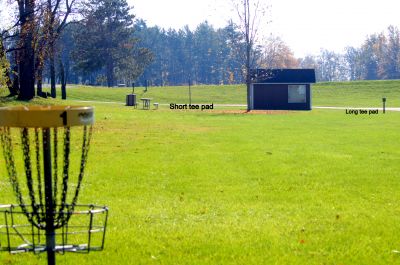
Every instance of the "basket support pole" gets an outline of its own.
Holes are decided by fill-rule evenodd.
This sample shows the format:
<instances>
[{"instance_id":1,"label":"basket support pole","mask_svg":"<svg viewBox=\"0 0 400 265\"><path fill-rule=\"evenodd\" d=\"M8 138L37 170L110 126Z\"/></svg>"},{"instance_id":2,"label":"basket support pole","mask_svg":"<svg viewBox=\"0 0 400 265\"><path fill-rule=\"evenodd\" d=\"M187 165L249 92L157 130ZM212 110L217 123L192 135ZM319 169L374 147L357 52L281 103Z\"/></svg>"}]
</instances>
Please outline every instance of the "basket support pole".
<instances>
[{"instance_id":1,"label":"basket support pole","mask_svg":"<svg viewBox=\"0 0 400 265\"><path fill-rule=\"evenodd\" d=\"M50 128L43 128L43 151L44 173L45 194L46 200L46 246L48 265L55 265L55 240L54 217L55 206L53 203L52 175L51 147L51 143Z\"/></svg>"}]
</instances>

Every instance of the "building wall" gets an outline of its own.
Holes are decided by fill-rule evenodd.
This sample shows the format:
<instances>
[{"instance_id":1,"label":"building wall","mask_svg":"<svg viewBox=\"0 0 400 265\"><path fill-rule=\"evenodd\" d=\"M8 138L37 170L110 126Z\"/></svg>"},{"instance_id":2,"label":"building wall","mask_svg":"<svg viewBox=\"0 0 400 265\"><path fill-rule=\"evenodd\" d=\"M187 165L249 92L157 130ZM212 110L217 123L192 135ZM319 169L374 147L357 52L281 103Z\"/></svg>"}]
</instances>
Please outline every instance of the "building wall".
<instances>
[{"instance_id":1,"label":"building wall","mask_svg":"<svg viewBox=\"0 0 400 265\"><path fill-rule=\"evenodd\" d=\"M260 110L311 110L311 93L310 84L306 84L306 103L288 103L288 88L289 84L253 84L251 91L252 104L251 109Z\"/></svg>"}]
</instances>

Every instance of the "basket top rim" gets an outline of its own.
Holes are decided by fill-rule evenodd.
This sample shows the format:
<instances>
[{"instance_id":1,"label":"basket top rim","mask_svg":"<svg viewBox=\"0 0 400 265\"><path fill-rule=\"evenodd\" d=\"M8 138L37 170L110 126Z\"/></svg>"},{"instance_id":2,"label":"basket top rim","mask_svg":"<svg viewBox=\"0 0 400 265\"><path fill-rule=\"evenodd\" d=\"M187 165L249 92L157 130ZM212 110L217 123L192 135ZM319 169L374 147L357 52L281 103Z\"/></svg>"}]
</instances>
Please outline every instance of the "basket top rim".
<instances>
[{"instance_id":1,"label":"basket top rim","mask_svg":"<svg viewBox=\"0 0 400 265\"><path fill-rule=\"evenodd\" d=\"M0 107L0 126L5 127L28 127L43 128L62 127L90 125L94 123L94 108L90 106L71 106L51 105L41 106L35 105L33 106L16 106Z\"/></svg>"}]
</instances>

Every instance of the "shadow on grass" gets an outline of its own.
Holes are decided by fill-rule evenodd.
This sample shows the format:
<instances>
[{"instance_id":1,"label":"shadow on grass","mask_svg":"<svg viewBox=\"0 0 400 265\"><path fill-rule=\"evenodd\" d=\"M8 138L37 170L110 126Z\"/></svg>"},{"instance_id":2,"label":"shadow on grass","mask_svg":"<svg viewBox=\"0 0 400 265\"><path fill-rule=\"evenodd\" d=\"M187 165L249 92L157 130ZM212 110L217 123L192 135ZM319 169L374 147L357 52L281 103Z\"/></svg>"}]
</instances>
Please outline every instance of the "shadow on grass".
<instances>
[{"instance_id":1,"label":"shadow on grass","mask_svg":"<svg viewBox=\"0 0 400 265\"><path fill-rule=\"evenodd\" d=\"M6 96L0 96L0 107L9 106L31 105L51 105L60 104L60 101L58 100L42 98L43 97L35 97L31 100L19 100L18 101L17 96L10 96L12 97Z\"/></svg>"}]
</instances>

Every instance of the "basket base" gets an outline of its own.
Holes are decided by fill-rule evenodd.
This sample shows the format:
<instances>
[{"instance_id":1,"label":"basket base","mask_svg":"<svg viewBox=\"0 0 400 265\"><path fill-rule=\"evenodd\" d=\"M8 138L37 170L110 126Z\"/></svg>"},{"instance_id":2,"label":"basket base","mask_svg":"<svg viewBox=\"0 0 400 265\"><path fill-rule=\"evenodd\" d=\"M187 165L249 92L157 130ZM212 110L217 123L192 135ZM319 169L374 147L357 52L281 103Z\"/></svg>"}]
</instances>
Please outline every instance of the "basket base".
<instances>
[{"instance_id":1,"label":"basket base","mask_svg":"<svg viewBox=\"0 0 400 265\"><path fill-rule=\"evenodd\" d=\"M101 251L104 247L105 237L108 215L108 208L91 205L76 205L73 213L72 211L70 220L64 227L55 230L55 239L56 243L53 251L59 253L71 252L76 253L88 253L91 251ZM28 219L23 212L20 205L0 205L0 251L6 251L12 254L31 252L35 253L39 253L47 251L46 242L46 231L28 222ZM27 213L32 215L32 212Z\"/></svg>"},{"instance_id":2,"label":"basket base","mask_svg":"<svg viewBox=\"0 0 400 265\"><path fill-rule=\"evenodd\" d=\"M71 252L82 253L87 253L90 251L100 251L104 248L99 246L97 247L92 246L89 248L88 244L81 244L79 245L56 245L53 251L57 253ZM46 245L39 245L41 244L34 245L26 244L22 244L22 245L15 247L10 247L0 248L0 251L6 251L12 254L26 253L28 252L39 253L47 251Z\"/></svg>"}]
</instances>

